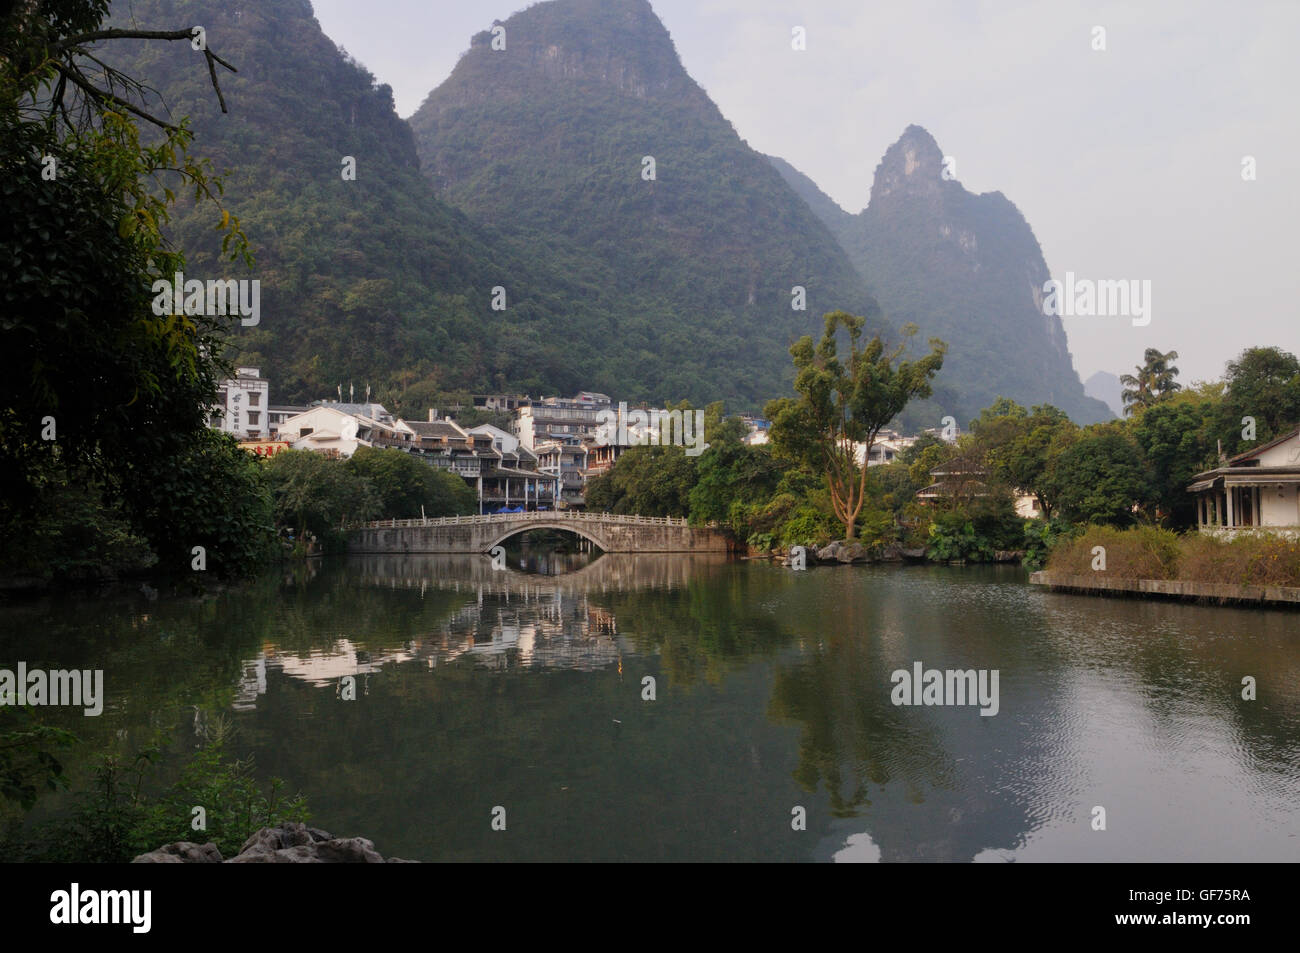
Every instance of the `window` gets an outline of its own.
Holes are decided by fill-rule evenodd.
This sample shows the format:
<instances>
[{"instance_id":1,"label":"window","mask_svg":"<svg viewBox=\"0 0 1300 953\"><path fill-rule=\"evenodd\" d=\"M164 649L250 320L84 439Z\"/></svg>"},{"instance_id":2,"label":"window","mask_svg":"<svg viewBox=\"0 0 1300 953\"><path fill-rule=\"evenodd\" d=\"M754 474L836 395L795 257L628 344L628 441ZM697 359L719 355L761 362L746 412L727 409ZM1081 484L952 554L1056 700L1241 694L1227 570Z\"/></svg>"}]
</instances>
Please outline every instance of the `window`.
<instances>
[{"instance_id":1,"label":"window","mask_svg":"<svg viewBox=\"0 0 1300 953\"><path fill-rule=\"evenodd\" d=\"M249 406L252 407L260 406L260 392L254 391L249 393Z\"/></svg>"},{"instance_id":2,"label":"window","mask_svg":"<svg viewBox=\"0 0 1300 953\"><path fill-rule=\"evenodd\" d=\"M260 412L251 411L247 413L248 419L248 425L253 426L259 424Z\"/></svg>"}]
</instances>

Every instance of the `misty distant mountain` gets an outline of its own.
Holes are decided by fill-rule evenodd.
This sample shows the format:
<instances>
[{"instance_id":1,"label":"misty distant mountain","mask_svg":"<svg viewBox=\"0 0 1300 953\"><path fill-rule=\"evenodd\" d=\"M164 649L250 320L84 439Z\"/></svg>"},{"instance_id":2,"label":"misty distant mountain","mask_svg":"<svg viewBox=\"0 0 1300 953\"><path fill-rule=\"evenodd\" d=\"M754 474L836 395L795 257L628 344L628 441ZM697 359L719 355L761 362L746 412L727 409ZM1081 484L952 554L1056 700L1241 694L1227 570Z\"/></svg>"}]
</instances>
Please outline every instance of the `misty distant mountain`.
<instances>
[{"instance_id":1,"label":"misty distant mountain","mask_svg":"<svg viewBox=\"0 0 1300 953\"><path fill-rule=\"evenodd\" d=\"M1098 371L1089 377L1085 383L1085 391L1089 396L1102 401L1109 407L1116 416L1123 416L1123 405L1122 396L1123 388L1118 376L1104 371Z\"/></svg>"},{"instance_id":2,"label":"misty distant mountain","mask_svg":"<svg viewBox=\"0 0 1300 953\"><path fill-rule=\"evenodd\" d=\"M1060 317L1043 315L1041 288L1050 276L1035 235L1017 208L999 192L974 195L957 181L943 176L943 152L925 129L913 125L889 148L876 170L869 207L855 216L841 209L807 178L781 159L772 163L830 229L860 271L889 322L896 327L911 322L919 326L921 339L937 334L951 346L929 406L910 409L936 419L950 413L963 426L999 396L1010 397L1027 406L1050 402L1082 424L1110 418L1107 406L1087 395L1075 370Z\"/></svg>"}]
</instances>

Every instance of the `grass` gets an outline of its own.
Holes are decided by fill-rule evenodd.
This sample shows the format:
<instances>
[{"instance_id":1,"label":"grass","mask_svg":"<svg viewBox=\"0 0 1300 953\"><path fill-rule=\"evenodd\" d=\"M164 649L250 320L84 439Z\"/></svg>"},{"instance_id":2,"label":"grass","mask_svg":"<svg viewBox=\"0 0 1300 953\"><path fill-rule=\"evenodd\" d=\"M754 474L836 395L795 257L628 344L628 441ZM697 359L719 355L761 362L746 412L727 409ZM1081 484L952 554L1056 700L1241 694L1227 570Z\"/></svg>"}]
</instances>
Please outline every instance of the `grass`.
<instances>
[{"instance_id":1,"label":"grass","mask_svg":"<svg viewBox=\"0 0 1300 953\"><path fill-rule=\"evenodd\" d=\"M1062 542L1052 549L1045 566L1049 572L1084 575L1093 572L1094 547L1105 548L1105 575L1125 579L1152 579L1252 585L1300 587L1300 542L1272 535L1245 535L1226 540L1197 533L1182 535L1152 527L1140 527L1124 530L1107 527L1091 527L1080 536Z\"/></svg>"}]
</instances>

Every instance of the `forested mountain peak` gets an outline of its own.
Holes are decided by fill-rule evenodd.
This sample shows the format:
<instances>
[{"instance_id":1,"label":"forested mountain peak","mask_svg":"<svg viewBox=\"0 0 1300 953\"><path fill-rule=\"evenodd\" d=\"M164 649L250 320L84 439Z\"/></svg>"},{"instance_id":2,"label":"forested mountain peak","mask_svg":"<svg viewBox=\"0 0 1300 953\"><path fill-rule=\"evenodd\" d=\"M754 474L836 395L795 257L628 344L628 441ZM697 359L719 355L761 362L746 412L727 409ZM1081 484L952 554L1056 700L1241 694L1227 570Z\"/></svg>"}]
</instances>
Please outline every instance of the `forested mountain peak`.
<instances>
[{"instance_id":1,"label":"forested mountain peak","mask_svg":"<svg viewBox=\"0 0 1300 953\"><path fill-rule=\"evenodd\" d=\"M515 75L531 73L570 81L605 85L633 97L652 98L700 91L686 74L666 28L656 16L648 0L551 0L533 5L474 35L456 68L451 86L467 98L489 94L484 88L455 82L463 78L503 77L496 69L502 66ZM512 54L496 62L489 58L498 51ZM528 90L506 83L500 84L522 95Z\"/></svg>"},{"instance_id":2,"label":"forested mountain peak","mask_svg":"<svg viewBox=\"0 0 1300 953\"><path fill-rule=\"evenodd\" d=\"M208 44L239 71L221 78L229 113L221 113L202 63L188 44L114 43L108 51L112 64L157 90L175 119L190 116L195 137L192 151L225 172L225 206L241 220L257 259L251 273L222 259L211 211L179 207L171 224L193 277L255 278L261 284L262 320L257 327L241 328L235 339L239 361L259 366L272 382L273 402L301 402L335 393L338 385L370 383L377 400L400 412L423 415L438 391L493 387L550 392L613 385L612 377L589 373L594 347L572 339L573 328L591 322L591 301L568 285L568 277L515 250L433 195L419 169L411 128L395 112L391 91L324 34L305 0L264 0L229 3L218 0L121 0L113 5L113 24L155 31L203 24ZM491 307L492 288L509 287L510 325Z\"/></svg>"},{"instance_id":3,"label":"forested mountain peak","mask_svg":"<svg viewBox=\"0 0 1300 953\"><path fill-rule=\"evenodd\" d=\"M759 407L771 396L788 391L792 378L789 345L799 336L819 330L823 313L840 308L870 316L873 328L883 328L862 280L832 234L762 156L750 149L681 64L670 37L646 0L554 0L533 6L477 34L448 79L431 93L411 120L424 173L439 197L533 254L555 260L613 311L603 339L611 351L636 362L624 379L643 385L654 400L733 398L737 406Z\"/></svg>"}]
</instances>

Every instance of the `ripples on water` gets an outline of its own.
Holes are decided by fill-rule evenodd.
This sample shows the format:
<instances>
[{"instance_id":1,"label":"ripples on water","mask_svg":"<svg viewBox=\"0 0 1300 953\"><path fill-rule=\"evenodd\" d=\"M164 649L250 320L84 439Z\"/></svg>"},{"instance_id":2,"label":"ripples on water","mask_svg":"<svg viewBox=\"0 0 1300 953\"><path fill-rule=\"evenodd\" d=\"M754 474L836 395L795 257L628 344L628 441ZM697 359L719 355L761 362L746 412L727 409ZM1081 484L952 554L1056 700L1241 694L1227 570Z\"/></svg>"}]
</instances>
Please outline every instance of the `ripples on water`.
<instances>
[{"instance_id":1,"label":"ripples on water","mask_svg":"<svg viewBox=\"0 0 1300 953\"><path fill-rule=\"evenodd\" d=\"M1085 860L1300 859L1300 700L1296 614L1062 595L1031 588L1014 568L824 567L797 574L771 565L696 558L585 556L494 572L488 560L380 556L324 565L204 600L127 600L87 607L59 601L0 610L0 659L105 668L110 698L105 715L86 731L90 749L133 743L150 726L175 725L176 751L190 746L200 720L230 711L262 774L282 776L307 795L321 827L371 837L385 853L422 859ZM999 714L983 718L976 707L894 706L890 674L917 661L926 668L999 670ZM511 812L508 838L489 831L488 810L499 803ZM1244 675L1258 679L1258 701L1240 699ZM339 685L350 676L358 685L357 701L343 701ZM1093 807L1106 808L1107 830L1090 828ZM790 828L796 806L807 811L807 831Z\"/></svg>"}]
</instances>

